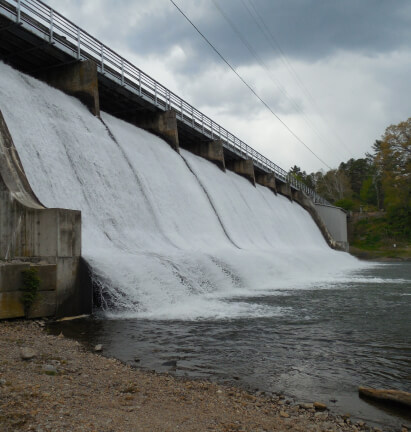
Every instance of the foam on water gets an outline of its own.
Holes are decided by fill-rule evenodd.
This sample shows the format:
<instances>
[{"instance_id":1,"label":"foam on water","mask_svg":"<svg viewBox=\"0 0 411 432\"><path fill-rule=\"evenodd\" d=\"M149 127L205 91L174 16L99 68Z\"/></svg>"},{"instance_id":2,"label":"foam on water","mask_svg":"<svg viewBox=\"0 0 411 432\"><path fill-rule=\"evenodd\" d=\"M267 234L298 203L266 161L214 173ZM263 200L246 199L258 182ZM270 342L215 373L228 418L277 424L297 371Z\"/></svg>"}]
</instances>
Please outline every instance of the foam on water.
<instances>
[{"instance_id":1,"label":"foam on water","mask_svg":"<svg viewBox=\"0 0 411 432\"><path fill-rule=\"evenodd\" d=\"M10 130L33 189L44 206L81 209L83 225L83 255L92 267L94 275L104 293L109 293L114 302L115 309L107 312L109 316L140 317L163 319L216 319L240 317L270 316L287 312L277 308L268 309L258 305L230 300L236 297L252 297L258 293L273 294L276 290L318 286L323 281L350 280L349 272L365 265L347 254L330 250L308 213L299 206L261 186L254 187L245 179L229 171L225 173L209 162L183 150L180 156L162 140L144 131L104 113L101 120L91 115L79 101L0 63L0 106Z\"/></svg>"}]
</instances>

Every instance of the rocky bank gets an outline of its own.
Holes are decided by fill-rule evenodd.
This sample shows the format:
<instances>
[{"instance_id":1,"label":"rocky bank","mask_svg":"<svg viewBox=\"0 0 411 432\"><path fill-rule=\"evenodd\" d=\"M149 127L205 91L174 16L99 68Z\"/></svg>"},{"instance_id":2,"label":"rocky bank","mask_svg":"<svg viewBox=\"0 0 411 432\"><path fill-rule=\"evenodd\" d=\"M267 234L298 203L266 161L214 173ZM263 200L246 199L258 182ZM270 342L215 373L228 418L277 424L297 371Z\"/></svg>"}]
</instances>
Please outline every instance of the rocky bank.
<instances>
[{"instance_id":1,"label":"rocky bank","mask_svg":"<svg viewBox=\"0 0 411 432\"><path fill-rule=\"evenodd\" d=\"M280 396L267 398L262 395L257 396L236 388L219 385L204 381L190 381L137 370L114 359L106 358L99 353L88 352L78 342L59 336L49 335L43 328L44 324L40 322L15 321L11 322L0 322L0 432L22 431L51 432L95 432L172 431L192 432L211 431L232 432L295 431L299 432L340 431L379 431L362 423L352 423L349 416L332 416L323 404L295 404Z\"/></svg>"}]
</instances>

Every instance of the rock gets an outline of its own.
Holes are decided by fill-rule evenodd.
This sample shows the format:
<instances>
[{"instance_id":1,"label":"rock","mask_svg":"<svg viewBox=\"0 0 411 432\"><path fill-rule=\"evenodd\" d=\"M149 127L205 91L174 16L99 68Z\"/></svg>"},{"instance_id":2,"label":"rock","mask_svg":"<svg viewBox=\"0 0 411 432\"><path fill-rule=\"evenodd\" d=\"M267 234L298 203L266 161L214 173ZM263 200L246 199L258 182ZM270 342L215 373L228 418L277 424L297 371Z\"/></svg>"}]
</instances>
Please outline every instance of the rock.
<instances>
[{"instance_id":1,"label":"rock","mask_svg":"<svg viewBox=\"0 0 411 432\"><path fill-rule=\"evenodd\" d=\"M102 344L98 344L94 347L94 351L97 352L102 352L103 350L103 346Z\"/></svg>"},{"instance_id":2,"label":"rock","mask_svg":"<svg viewBox=\"0 0 411 432\"><path fill-rule=\"evenodd\" d=\"M27 347L23 347L20 351L20 356L22 360L30 360L37 356L36 355L38 354L32 349Z\"/></svg>"},{"instance_id":3,"label":"rock","mask_svg":"<svg viewBox=\"0 0 411 432\"><path fill-rule=\"evenodd\" d=\"M175 360L169 360L171 361L167 361L161 364L164 366L175 367L177 367L177 361Z\"/></svg>"},{"instance_id":4,"label":"rock","mask_svg":"<svg viewBox=\"0 0 411 432\"><path fill-rule=\"evenodd\" d=\"M280 416L284 418L289 418L290 416L289 414L284 411L280 411Z\"/></svg>"},{"instance_id":5,"label":"rock","mask_svg":"<svg viewBox=\"0 0 411 432\"><path fill-rule=\"evenodd\" d=\"M312 403L301 403L299 404L300 408L301 408L306 410L314 408L314 404Z\"/></svg>"},{"instance_id":6,"label":"rock","mask_svg":"<svg viewBox=\"0 0 411 432\"><path fill-rule=\"evenodd\" d=\"M388 389L390 390L382 389L376 389L363 387L359 387L358 391L361 396L366 397L384 402L394 403L411 407L411 393L406 392L404 391L396 390Z\"/></svg>"},{"instance_id":7,"label":"rock","mask_svg":"<svg viewBox=\"0 0 411 432\"><path fill-rule=\"evenodd\" d=\"M136 357L134 357L134 362L139 363L140 362L140 358Z\"/></svg>"},{"instance_id":8,"label":"rock","mask_svg":"<svg viewBox=\"0 0 411 432\"><path fill-rule=\"evenodd\" d=\"M314 402L314 404L313 405L316 410L321 411L325 411L327 409L327 405L323 403L319 402Z\"/></svg>"},{"instance_id":9,"label":"rock","mask_svg":"<svg viewBox=\"0 0 411 432\"><path fill-rule=\"evenodd\" d=\"M6 380L4 379L0 379L0 387L6 385Z\"/></svg>"},{"instance_id":10,"label":"rock","mask_svg":"<svg viewBox=\"0 0 411 432\"><path fill-rule=\"evenodd\" d=\"M42 370L45 374L50 375L57 375L58 371L55 365L46 364L42 366Z\"/></svg>"}]
</instances>

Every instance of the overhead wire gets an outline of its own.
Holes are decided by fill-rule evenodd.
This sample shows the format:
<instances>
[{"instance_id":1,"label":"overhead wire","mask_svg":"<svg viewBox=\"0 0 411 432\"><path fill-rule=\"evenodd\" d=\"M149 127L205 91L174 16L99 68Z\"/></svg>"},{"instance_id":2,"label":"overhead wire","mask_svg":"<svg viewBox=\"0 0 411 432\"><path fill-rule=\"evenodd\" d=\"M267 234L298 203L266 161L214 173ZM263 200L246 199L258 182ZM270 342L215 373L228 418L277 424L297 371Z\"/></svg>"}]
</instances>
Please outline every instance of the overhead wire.
<instances>
[{"instance_id":1,"label":"overhead wire","mask_svg":"<svg viewBox=\"0 0 411 432\"><path fill-rule=\"evenodd\" d=\"M216 0L211 0L215 7L226 21L237 36L255 59L266 72L268 76L279 89L286 99L288 99L294 107L295 110L301 114L303 119L309 128L311 128L321 141L325 144L327 149L329 144L319 132L315 126L310 120L302 108L288 93L278 80L274 79L269 67L259 55L256 51L242 34L241 32L220 6Z\"/></svg>"},{"instance_id":2,"label":"overhead wire","mask_svg":"<svg viewBox=\"0 0 411 432\"><path fill-rule=\"evenodd\" d=\"M295 70L290 62L276 37L267 25L263 17L258 11L252 0L248 0L249 3L258 19L256 20L246 4L245 0L241 0L247 11L254 20L262 33L272 47L280 52L280 59L286 67L306 96L307 100L310 101L314 109L318 114L325 126L328 128L327 122L325 121L316 101ZM347 146L334 129L329 128L330 132L334 135L337 140L345 149L350 156L354 157L352 150ZM259 20L261 24L258 21Z\"/></svg>"},{"instance_id":3,"label":"overhead wire","mask_svg":"<svg viewBox=\"0 0 411 432\"><path fill-rule=\"evenodd\" d=\"M269 105L265 102L245 79L236 70L217 49L190 19L175 2L174 0L170 0L170 1L180 13L191 25L210 47L218 56L232 71L243 83L254 95L271 113L289 132L297 141L301 144L318 160L329 169L333 169L313 151L292 129L277 115Z\"/></svg>"}]
</instances>

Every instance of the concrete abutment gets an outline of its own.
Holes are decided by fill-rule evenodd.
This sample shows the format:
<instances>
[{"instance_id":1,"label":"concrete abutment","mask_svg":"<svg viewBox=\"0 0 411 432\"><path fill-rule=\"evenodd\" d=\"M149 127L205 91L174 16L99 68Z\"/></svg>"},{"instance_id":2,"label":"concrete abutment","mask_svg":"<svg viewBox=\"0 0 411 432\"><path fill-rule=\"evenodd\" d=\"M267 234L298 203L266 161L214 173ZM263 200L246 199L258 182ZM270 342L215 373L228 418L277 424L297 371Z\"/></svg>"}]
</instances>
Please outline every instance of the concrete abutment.
<instances>
[{"instance_id":1,"label":"concrete abutment","mask_svg":"<svg viewBox=\"0 0 411 432\"><path fill-rule=\"evenodd\" d=\"M80 211L44 207L32 191L3 116L0 111L0 314L0 318L12 318L25 315L20 301L21 293L21 272L28 267L37 268L41 280L40 293L30 312L30 317L49 316L76 315L91 312L91 285L86 282L81 255L81 215ZM81 298L81 302L71 302L77 298Z\"/></svg>"}]
</instances>

